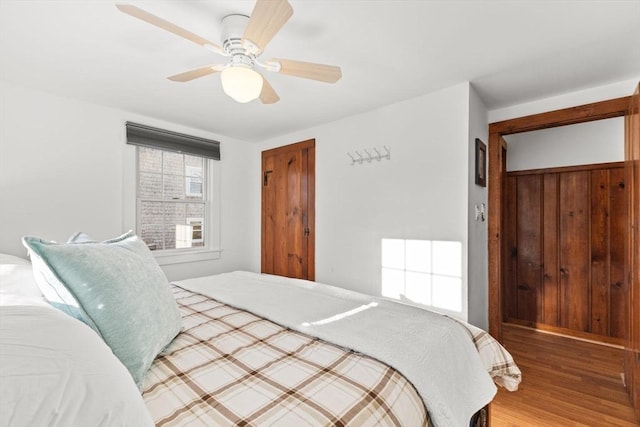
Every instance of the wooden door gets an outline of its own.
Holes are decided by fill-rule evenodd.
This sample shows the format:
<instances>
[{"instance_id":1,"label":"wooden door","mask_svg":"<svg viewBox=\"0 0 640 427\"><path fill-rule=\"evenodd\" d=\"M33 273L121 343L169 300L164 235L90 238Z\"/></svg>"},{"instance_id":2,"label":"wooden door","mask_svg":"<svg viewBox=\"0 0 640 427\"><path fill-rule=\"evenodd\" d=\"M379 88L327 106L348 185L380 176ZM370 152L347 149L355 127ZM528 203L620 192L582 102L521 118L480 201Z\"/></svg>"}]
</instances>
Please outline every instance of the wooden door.
<instances>
[{"instance_id":1,"label":"wooden door","mask_svg":"<svg viewBox=\"0 0 640 427\"><path fill-rule=\"evenodd\" d=\"M315 140L309 140L262 152L262 224L261 271L265 273L310 280L314 280L315 272L314 268L315 242L314 236L315 200Z\"/></svg>"}]
</instances>

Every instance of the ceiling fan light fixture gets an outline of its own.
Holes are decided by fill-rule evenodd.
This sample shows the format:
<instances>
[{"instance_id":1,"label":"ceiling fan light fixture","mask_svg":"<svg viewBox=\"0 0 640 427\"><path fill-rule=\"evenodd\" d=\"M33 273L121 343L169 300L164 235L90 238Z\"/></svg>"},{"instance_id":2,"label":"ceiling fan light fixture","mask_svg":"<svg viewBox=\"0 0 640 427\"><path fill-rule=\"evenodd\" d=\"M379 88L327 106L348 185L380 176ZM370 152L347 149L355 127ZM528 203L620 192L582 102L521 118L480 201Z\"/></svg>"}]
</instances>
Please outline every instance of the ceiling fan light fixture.
<instances>
[{"instance_id":1,"label":"ceiling fan light fixture","mask_svg":"<svg viewBox=\"0 0 640 427\"><path fill-rule=\"evenodd\" d=\"M263 82L262 76L253 69L243 66L232 66L224 69L221 73L221 80L223 89L226 94L235 100L240 103L246 103L258 98L262 90Z\"/></svg>"}]
</instances>

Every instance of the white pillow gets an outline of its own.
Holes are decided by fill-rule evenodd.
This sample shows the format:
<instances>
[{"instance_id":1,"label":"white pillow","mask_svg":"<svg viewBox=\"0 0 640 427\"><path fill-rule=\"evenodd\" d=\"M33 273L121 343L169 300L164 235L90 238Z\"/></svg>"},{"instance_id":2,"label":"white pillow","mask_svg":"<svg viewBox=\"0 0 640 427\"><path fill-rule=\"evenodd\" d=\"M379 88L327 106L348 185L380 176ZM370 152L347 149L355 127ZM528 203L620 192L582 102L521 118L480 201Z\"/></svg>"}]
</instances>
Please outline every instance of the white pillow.
<instances>
[{"instance_id":1,"label":"white pillow","mask_svg":"<svg viewBox=\"0 0 640 427\"><path fill-rule=\"evenodd\" d=\"M140 394L129 373L95 332L79 321L49 306L1 306L0 311L0 402L0 426L57 426L61 427L105 426L153 426L153 422Z\"/></svg>"},{"instance_id":2,"label":"white pillow","mask_svg":"<svg viewBox=\"0 0 640 427\"><path fill-rule=\"evenodd\" d=\"M0 254L0 305L12 305L19 304L28 305L32 303L46 302L40 290L35 281L31 264L28 260L11 255L5 254Z\"/></svg>"},{"instance_id":3,"label":"white pillow","mask_svg":"<svg viewBox=\"0 0 640 427\"><path fill-rule=\"evenodd\" d=\"M0 253L0 264L7 264L26 265L30 265L30 264L29 260L12 255L8 254Z\"/></svg>"}]
</instances>

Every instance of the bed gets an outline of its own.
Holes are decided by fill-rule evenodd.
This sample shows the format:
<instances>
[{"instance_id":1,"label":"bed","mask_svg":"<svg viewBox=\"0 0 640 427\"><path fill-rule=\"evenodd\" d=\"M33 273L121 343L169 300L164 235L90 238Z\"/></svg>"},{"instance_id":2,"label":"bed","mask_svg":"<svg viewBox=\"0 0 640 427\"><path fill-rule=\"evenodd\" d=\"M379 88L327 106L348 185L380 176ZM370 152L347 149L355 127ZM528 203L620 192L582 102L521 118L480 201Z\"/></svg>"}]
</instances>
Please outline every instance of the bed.
<instances>
[{"instance_id":1,"label":"bed","mask_svg":"<svg viewBox=\"0 0 640 427\"><path fill-rule=\"evenodd\" d=\"M486 333L465 323L418 308L317 283L247 272L235 272L168 283L152 256L133 232L102 243L76 236L65 244L27 238L32 264L23 260L5 259L0 267L2 275L0 318L0 381L11 386L0 390L1 425L55 425L264 426L468 426L496 394L494 382L511 390L517 389L521 374L510 355ZM67 370L82 366L81 372L53 374L50 366L42 373L40 352L47 356L61 351ZM81 345L62 330L56 339L55 323L65 330L77 329L88 342ZM41 385L44 376L61 379ZM71 343L83 350L70 352ZM105 297L106 288L118 290ZM35 388L42 399L33 399ZM29 410L35 400L38 411Z\"/></svg>"}]
</instances>

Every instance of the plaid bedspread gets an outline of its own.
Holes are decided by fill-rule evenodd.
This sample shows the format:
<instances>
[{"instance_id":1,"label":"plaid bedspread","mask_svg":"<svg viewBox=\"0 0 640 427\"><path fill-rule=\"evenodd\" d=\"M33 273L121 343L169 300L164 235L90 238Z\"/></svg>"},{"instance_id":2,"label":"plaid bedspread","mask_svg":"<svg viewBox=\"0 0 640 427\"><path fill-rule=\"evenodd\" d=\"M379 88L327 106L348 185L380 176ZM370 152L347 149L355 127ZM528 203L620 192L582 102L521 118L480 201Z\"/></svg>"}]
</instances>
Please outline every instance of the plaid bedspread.
<instances>
[{"instance_id":1,"label":"plaid bedspread","mask_svg":"<svg viewBox=\"0 0 640 427\"><path fill-rule=\"evenodd\" d=\"M154 363L145 379L143 397L157 426L339 426L431 426L423 401L410 383L395 370L370 357L350 351L280 326L246 311L240 310L207 297L172 285L172 289L183 318L183 331Z\"/></svg>"}]
</instances>

